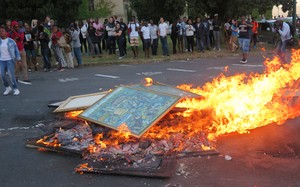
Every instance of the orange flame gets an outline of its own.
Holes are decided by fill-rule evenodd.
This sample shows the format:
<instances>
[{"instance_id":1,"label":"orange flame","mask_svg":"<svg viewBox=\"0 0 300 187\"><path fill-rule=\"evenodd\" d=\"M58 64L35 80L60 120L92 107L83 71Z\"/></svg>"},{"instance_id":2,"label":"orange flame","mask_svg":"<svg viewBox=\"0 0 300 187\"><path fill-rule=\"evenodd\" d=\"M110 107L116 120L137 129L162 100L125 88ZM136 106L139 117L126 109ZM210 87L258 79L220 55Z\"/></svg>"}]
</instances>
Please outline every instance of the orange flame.
<instances>
[{"instance_id":1,"label":"orange flame","mask_svg":"<svg viewBox=\"0 0 300 187\"><path fill-rule=\"evenodd\" d=\"M65 113L65 117L68 118L73 119L77 119L77 116L81 114L83 111L84 110L80 110L78 111L73 111Z\"/></svg>"},{"instance_id":2,"label":"orange flame","mask_svg":"<svg viewBox=\"0 0 300 187\"><path fill-rule=\"evenodd\" d=\"M145 81L145 86L151 86L153 83L153 79L151 78L146 78L144 79Z\"/></svg>"},{"instance_id":3,"label":"orange flame","mask_svg":"<svg viewBox=\"0 0 300 187\"><path fill-rule=\"evenodd\" d=\"M265 52L267 50L263 47L262 46L261 51Z\"/></svg>"},{"instance_id":4,"label":"orange flame","mask_svg":"<svg viewBox=\"0 0 300 187\"><path fill-rule=\"evenodd\" d=\"M90 171L88 172L93 171L93 167L91 167L87 164L89 163L85 163L83 164L82 164L76 167L78 168L75 168L75 171L81 174L83 174L84 171Z\"/></svg>"},{"instance_id":5,"label":"orange flame","mask_svg":"<svg viewBox=\"0 0 300 187\"><path fill-rule=\"evenodd\" d=\"M272 60L267 59L265 63L266 69L265 74L253 74L249 75L243 74L238 74L234 76L228 77L221 75L215 79L210 83L205 84L203 88L193 88L189 85L182 85L180 88L202 95L206 98L202 100L195 100L189 99L179 104L178 107L182 107L189 108L188 113L210 111L210 115L206 116L211 121L208 125L203 123L207 119L197 119L197 126L192 128L199 128L208 127L211 139L223 134L232 132L245 133L252 129L273 123L282 124L288 119L297 117L300 113L299 106L299 102L291 106L291 92L287 98L286 89L292 90L298 86L300 75L300 50L293 51L291 63L282 65L277 57Z\"/></svg>"},{"instance_id":6,"label":"orange flame","mask_svg":"<svg viewBox=\"0 0 300 187\"><path fill-rule=\"evenodd\" d=\"M60 145L58 141L55 137L54 140L50 142L46 141L48 138L46 135L45 137L40 139L35 143L38 144L42 144L46 146L47 147L55 147L53 148L60 147L61 145L61 143Z\"/></svg>"}]
</instances>

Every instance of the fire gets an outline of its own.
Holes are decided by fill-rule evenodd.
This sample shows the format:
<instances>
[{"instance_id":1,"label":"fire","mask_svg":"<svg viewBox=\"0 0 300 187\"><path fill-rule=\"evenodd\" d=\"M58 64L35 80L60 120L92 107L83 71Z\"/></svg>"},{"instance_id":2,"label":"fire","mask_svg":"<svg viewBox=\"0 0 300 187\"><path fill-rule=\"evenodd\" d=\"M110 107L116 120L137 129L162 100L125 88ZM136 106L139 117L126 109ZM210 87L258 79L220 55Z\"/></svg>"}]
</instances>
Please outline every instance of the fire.
<instances>
[{"instance_id":1,"label":"fire","mask_svg":"<svg viewBox=\"0 0 300 187\"><path fill-rule=\"evenodd\" d=\"M100 149L104 149L108 147L118 147L120 143L126 143L133 140L135 138L133 137L132 137L129 129L127 125L125 124L121 124L118 128L118 130L116 131L110 131L105 137L104 133L99 133L94 136L94 140L96 145L90 145L88 149L91 153L100 151L98 150Z\"/></svg>"},{"instance_id":2,"label":"fire","mask_svg":"<svg viewBox=\"0 0 300 187\"><path fill-rule=\"evenodd\" d=\"M80 164L79 167L78 165L76 169L75 167L75 171L81 174L83 174L83 171L87 171L88 172L93 171L93 167L91 167L87 164L89 163L83 163L85 164Z\"/></svg>"},{"instance_id":3,"label":"fire","mask_svg":"<svg viewBox=\"0 0 300 187\"><path fill-rule=\"evenodd\" d=\"M265 62L266 69L263 74L253 74L249 75L243 74L238 74L234 76L228 77L221 75L215 79L211 83L207 83L202 87L194 88L190 85L182 85L178 87L202 95L206 98L201 100L188 99L177 106L188 108L186 116L195 118L195 113L200 114L206 111L211 111L205 118L196 118L196 123L193 129L208 128L211 139L223 134L234 132L245 133L252 129L274 123L279 125L284 123L288 119L297 117L300 113L299 107L299 102L292 103L292 97L295 92L287 93L286 89L293 90L298 86L300 75L300 50L294 50L290 64L281 64L277 56L272 60L267 59Z\"/></svg>"},{"instance_id":4,"label":"fire","mask_svg":"<svg viewBox=\"0 0 300 187\"><path fill-rule=\"evenodd\" d=\"M80 110L78 111L72 111L65 114L65 117L68 118L73 119L77 119L77 116L80 115L83 111L84 110Z\"/></svg>"},{"instance_id":5,"label":"fire","mask_svg":"<svg viewBox=\"0 0 300 187\"><path fill-rule=\"evenodd\" d=\"M262 46L261 51L265 52L267 50L263 47Z\"/></svg>"},{"instance_id":6,"label":"fire","mask_svg":"<svg viewBox=\"0 0 300 187\"><path fill-rule=\"evenodd\" d=\"M153 79L151 78L146 78L144 79L145 81L145 86L151 86L153 83Z\"/></svg>"},{"instance_id":7,"label":"fire","mask_svg":"<svg viewBox=\"0 0 300 187\"><path fill-rule=\"evenodd\" d=\"M61 145L55 137L53 140L54 141L46 141L49 137L46 136L42 138L37 141L36 144L42 144L46 146L47 147L54 147L54 148L62 146Z\"/></svg>"}]
</instances>

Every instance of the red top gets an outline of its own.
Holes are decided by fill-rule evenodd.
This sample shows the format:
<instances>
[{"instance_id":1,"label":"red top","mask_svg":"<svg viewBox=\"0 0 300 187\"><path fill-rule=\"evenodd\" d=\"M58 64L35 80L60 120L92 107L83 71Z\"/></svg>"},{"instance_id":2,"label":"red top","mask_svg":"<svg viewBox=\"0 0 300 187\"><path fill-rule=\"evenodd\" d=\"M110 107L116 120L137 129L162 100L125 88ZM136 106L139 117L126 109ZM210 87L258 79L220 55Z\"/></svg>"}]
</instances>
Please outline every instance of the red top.
<instances>
[{"instance_id":1,"label":"red top","mask_svg":"<svg viewBox=\"0 0 300 187\"><path fill-rule=\"evenodd\" d=\"M16 31L13 32L12 30L11 32L7 32L7 36L13 39L13 41L14 39L16 43L19 50L20 51L22 51L24 48L24 42L23 44L24 38L24 33L20 31L16 32Z\"/></svg>"},{"instance_id":2,"label":"red top","mask_svg":"<svg viewBox=\"0 0 300 187\"><path fill-rule=\"evenodd\" d=\"M63 34L59 31L55 32L57 33L52 33L51 40L52 38L52 44L57 44L57 42L62 35Z\"/></svg>"},{"instance_id":3,"label":"red top","mask_svg":"<svg viewBox=\"0 0 300 187\"><path fill-rule=\"evenodd\" d=\"M253 27L252 28L252 32L256 34L258 33L258 22L254 21L252 23Z\"/></svg>"}]
</instances>

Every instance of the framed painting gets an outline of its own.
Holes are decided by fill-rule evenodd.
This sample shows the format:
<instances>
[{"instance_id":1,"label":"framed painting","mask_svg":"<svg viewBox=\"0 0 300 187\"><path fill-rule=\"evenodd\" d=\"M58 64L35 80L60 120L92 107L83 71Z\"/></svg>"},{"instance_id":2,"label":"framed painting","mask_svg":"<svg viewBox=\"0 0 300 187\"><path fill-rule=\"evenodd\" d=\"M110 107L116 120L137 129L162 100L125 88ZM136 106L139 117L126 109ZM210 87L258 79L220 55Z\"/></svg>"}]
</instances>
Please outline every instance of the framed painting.
<instances>
[{"instance_id":1,"label":"framed painting","mask_svg":"<svg viewBox=\"0 0 300 187\"><path fill-rule=\"evenodd\" d=\"M167 85L161 84L162 83L158 83L154 84L150 85L152 86L138 85L140 84L128 86L132 88L133 88L149 90L150 91L154 91L167 94L178 96L184 98L199 98L203 97L203 96L190 92L183 90L182 90L178 88Z\"/></svg>"},{"instance_id":2,"label":"framed painting","mask_svg":"<svg viewBox=\"0 0 300 187\"><path fill-rule=\"evenodd\" d=\"M104 97L93 105L80 114L79 117L92 122L117 130L120 125L125 124L128 128L133 136L140 137L153 125L155 124L162 118L179 102L181 98L177 96L146 90L129 87L119 87L109 94Z\"/></svg>"},{"instance_id":3,"label":"framed painting","mask_svg":"<svg viewBox=\"0 0 300 187\"><path fill-rule=\"evenodd\" d=\"M61 104L59 106L54 112L66 112L78 110L83 110L91 106L96 102L105 96L105 95L110 92L106 91L108 92L102 92L90 94L80 95L76 96L72 96L70 97Z\"/></svg>"}]
</instances>

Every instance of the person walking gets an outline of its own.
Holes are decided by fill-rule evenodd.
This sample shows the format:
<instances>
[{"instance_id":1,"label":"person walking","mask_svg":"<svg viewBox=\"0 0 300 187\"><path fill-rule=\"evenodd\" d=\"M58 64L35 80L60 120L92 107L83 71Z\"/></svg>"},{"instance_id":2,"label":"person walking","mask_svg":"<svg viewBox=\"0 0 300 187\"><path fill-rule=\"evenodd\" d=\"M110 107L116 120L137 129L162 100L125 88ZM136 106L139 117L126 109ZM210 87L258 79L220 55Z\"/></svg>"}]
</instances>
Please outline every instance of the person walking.
<instances>
[{"instance_id":1,"label":"person walking","mask_svg":"<svg viewBox=\"0 0 300 187\"><path fill-rule=\"evenodd\" d=\"M16 43L18 47L19 52L21 57L21 63L17 63L16 66L16 77L18 81L18 78L21 78L21 74L24 82L30 82L29 78L28 77L28 73L27 64L26 59L27 61L26 53L24 47L24 32L20 31L19 27L19 23L16 21L12 21L11 27L11 31L8 33L8 37L12 38Z\"/></svg>"},{"instance_id":2,"label":"person walking","mask_svg":"<svg viewBox=\"0 0 300 187\"><path fill-rule=\"evenodd\" d=\"M0 29L0 75L2 79L2 81L5 87L5 91L4 91L3 95L7 95L11 93L12 90L14 95L16 96L20 94L20 92L18 88L16 78L14 73L15 69L15 63L21 64L21 58L16 42L12 39L7 37L7 34L5 28L1 26ZM6 77L6 70L8 73L12 85L12 89L10 86L8 81Z\"/></svg>"},{"instance_id":3,"label":"person walking","mask_svg":"<svg viewBox=\"0 0 300 187\"><path fill-rule=\"evenodd\" d=\"M256 49L256 46L258 38L258 22L257 22L255 17L253 17L252 20L251 24L253 25L252 30L252 36L251 40L253 41L253 48Z\"/></svg>"},{"instance_id":4,"label":"person walking","mask_svg":"<svg viewBox=\"0 0 300 187\"><path fill-rule=\"evenodd\" d=\"M247 60L250 47L250 40L251 38L250 31L252 28L252 26L250 22L246 21L245 17L243 15L241 18L241 22L238 26L239 30L239 37L238 35L239 46L241 47L242 51L242 57L243 57L240 63L245 64L247 63Z\"/></svg>"},{"instance_id":5,"label":"person walking","mask_svg":"<svg viewBox=\"0 0 300 187\"><path fill-rule=\"evenodd\" d=\"M158 29L158 34L160 38L161 44L162 44L163 56L169 56L169 52L167 40L168 28L169 30L167 23L165 22L163 17L160 18L160 23Z\"/></svg>"}]
</instances>

